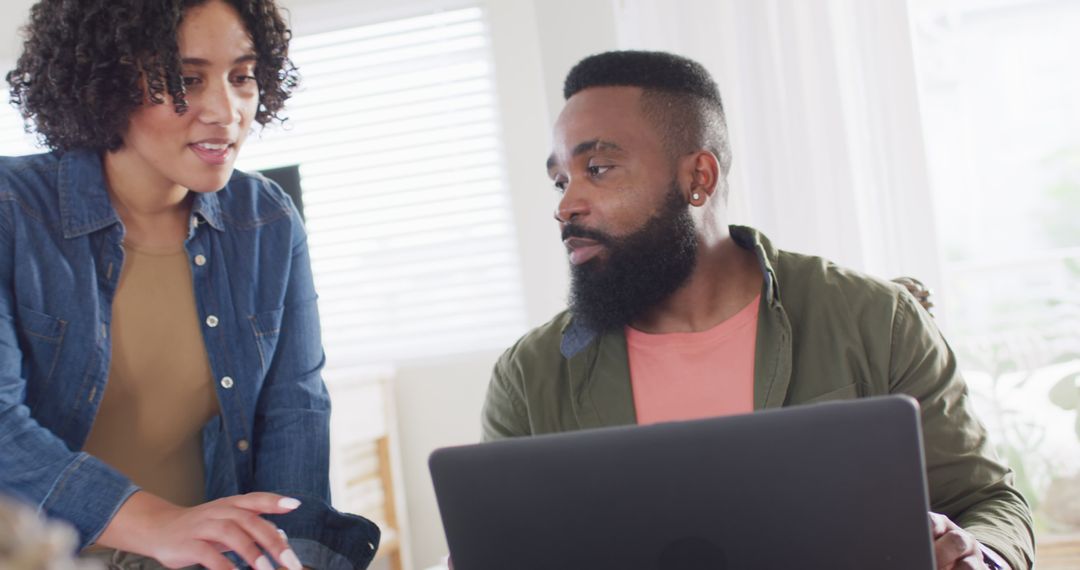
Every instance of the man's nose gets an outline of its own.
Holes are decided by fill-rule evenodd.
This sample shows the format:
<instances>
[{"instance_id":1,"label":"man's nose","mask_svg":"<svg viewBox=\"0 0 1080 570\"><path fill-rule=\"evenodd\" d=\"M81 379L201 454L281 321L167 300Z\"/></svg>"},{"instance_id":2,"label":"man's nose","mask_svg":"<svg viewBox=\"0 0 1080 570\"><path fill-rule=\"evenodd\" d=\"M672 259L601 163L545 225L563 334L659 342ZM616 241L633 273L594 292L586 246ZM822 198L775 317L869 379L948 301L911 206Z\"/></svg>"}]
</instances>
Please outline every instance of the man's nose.
<instances>
[{"instance_id":1,"label":"man's nose","mask_svg":"<svg viewBox=\"0 0 1080 570\"><path fill-rule=\"evenodd\" d=\"M568 223L578 218L587 216L590 210L589 202L580 185L575 185L572 181L568 181L565 187L561 198L556 208L554 215L555 219L561 223Z\"/></svg>"}]
</instances>

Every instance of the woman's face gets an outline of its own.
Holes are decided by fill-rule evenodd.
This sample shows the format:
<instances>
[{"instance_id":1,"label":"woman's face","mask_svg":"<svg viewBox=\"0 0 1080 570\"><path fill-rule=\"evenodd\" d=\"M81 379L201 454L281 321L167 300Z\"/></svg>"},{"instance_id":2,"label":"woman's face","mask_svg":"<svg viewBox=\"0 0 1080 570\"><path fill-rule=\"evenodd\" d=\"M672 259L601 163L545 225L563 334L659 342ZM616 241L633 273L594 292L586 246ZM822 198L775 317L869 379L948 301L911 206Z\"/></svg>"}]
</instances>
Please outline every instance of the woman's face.
<instances>
[{"instance_id":1,"label":"woman's face","mask_svg":"<svg viewBox=\"0 0 1080 570\"><path fill-rule=\"evenodd\" d=\"M259 102L259 90L254 76L255 54L252 42L237 11L230 5L220 0L211 0L188 9L178 31L178 44L188 109L186 113L177 115L169 97L164 104L145 103L132 113L123 146L116 152L129 175L156 188L178 186L198 192L214 192L224 187L232 172L235 160L249 130Z\"/></svg>"}]
</instances>

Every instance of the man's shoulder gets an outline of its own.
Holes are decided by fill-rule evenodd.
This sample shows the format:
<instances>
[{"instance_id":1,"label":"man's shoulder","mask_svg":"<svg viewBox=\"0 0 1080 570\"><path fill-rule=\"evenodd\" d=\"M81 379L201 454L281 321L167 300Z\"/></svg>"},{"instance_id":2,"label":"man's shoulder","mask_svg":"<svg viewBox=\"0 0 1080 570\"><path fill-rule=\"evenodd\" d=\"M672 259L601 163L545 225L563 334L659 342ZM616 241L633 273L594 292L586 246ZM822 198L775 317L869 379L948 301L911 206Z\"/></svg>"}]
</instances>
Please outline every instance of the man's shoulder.
<instances>
[{"instance_id":1,"label":"man's shoulder","mask_svg":"<svg viewBox=\"0 0 1080 570\"><path fill-rule=\"evenodd\" d=\"M779 286L781 298L784 305L831 308L845 307L849 310L854 309L866 310L875 309L892 311L904 290L903 286L854 269L842 266L821 257L779 250L773 261L773 266Z\"/></svg>"},{"instance_id":2,"label":"man's shoulder","mask_svg":"<svg viewBox=\"0 0 1080 570\"><path fill-rule=\"evenodd\" d=\"M799 308L803 305L832 309L869 304L884 307L894 307L904 287L886 280L840 265L820 256L804 254L778 248L760 231L749 226L730 226L732 237L743 247L753 251L762 265L771 271L775 279L769 292L778 294L783 305L788 309Z\"/></svg>"}]
</instances>

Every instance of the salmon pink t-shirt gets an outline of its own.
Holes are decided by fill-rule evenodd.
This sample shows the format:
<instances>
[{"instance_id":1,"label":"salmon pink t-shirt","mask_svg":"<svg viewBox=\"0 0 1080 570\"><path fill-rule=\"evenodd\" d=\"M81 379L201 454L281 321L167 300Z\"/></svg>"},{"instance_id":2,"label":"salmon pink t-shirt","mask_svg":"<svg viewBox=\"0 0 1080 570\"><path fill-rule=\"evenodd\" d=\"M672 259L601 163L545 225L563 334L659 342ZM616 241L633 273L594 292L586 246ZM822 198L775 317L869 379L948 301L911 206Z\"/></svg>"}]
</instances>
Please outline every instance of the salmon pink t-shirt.
<instances>
[{"instance_id":1,"label":"salmon pink t-shirt","mask_svg":"<svg viewBox=\"0 0 1080 570\"><path fill-rule=\"evenodd\" d=\"M650 334L626 327L626 335L632 388L638 423L644 425L658 422L694 419L753 412L753 381L758 313L761 295L730 318L708 330L690 333Z\"/></svg>"}]
</instances>

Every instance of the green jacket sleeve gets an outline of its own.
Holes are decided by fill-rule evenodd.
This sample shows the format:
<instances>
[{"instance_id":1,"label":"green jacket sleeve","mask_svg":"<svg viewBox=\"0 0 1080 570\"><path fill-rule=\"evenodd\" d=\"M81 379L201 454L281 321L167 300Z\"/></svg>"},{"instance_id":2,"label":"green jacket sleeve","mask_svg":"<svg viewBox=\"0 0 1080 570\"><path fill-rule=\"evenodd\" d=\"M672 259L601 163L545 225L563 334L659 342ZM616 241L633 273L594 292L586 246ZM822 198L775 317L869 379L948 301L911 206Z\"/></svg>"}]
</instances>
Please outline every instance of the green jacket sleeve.
<instances>
[{"instance_id":1,"label":"green jacket sleeve","mask_svg":"<svg viewBox=\"0 0 1080 570\"><path fill-rule=\"evenodd\" d=\"M961 376L955 356L929 315L915 305L916 301L907 292L900 292L893 323L890 371L890 392L910 394L920 402L931 509L947 516L976 537L980 542L998 552L1014 570L1027 570L1033 565L1033 539L1030 509L1023 497L1013 486L1013 473L997 459L985 429L973 414L966 384Z\"/></svg>"}]
</instances>

